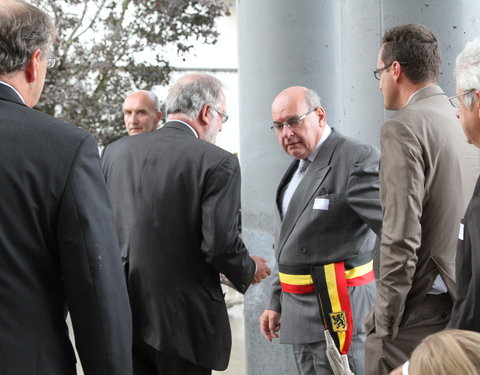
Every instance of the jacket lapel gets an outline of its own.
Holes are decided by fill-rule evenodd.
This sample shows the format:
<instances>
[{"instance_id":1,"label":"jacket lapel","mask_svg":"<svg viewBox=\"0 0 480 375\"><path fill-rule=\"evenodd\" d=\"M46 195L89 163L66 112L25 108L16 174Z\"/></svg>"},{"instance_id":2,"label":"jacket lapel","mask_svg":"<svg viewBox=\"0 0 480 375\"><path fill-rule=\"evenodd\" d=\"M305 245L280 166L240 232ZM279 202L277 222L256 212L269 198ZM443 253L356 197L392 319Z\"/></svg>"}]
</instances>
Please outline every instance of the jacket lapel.
<instances>
[{"instance_id":1,"label":"jacket lapel","mask_svg":"<svg viewBox=\"0 0 480 375\"><path fill-rule=\"evenodd\" d=\"M305 175L295 191L290 201L289 206L281 222L279 237L277 244L279 249L278 256L279 257L285 243L290 235L303 212L307 209L311 209L308 205L312 198L319 189L331 168L330 164L334 150L340 139L339 134L332 129L332 132L320 149L316 157L307 170ZM290 166L281 183L277 192L277 210L279 214L281 203L279 197L284 186L294 172L299 160L295 160Z\"/></svg>"}]
</instances>

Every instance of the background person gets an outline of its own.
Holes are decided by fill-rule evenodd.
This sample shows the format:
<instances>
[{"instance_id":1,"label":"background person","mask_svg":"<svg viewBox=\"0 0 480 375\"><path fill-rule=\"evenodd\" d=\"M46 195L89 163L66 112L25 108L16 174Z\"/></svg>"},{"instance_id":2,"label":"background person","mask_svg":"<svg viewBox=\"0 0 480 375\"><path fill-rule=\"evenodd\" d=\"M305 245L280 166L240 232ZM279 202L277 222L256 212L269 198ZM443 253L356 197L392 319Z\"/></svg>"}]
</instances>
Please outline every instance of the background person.
<instances>
[{"instance_id":1,"label":"background person","mask_svg":"<svg viewBox=\"0 0 480 375\"><path fill-rule=\"evenodd\" d=\"M250 257L240 237L240 169L237 157L214 145L217 134L227 119L225 98L220 80L205 74L192 74L182 78L171 87L166 102L167 122L162 128L146 137L125 137L107 146L102 160L108 190L116 216L122 255L125 263L134 323L134 375L169 374L211 374L211 369L224 370L228 364L231 346L231 336L227 311L218 273L223 273L239 292L244 293L252 282L257 282L271 273L264 258Z\"/></svg>"},{"instance_id":2,"label":"background person","mask_svg":"<svg viewBox=\"0 0 480 375\"><path fill-rule=\"evenodd\" d=\"M134 135L153 131L157 129L159 123L162 118L162 114L158 98L153 92L144 90L139 90L128 95L124 100L123 107L124 120L126 129L129 135Z\"/></svg>"},{"instance_id":3,"label":"background person","mask_svg":"<svg viewBox=\"0 0 480 375\"><path fill-rule=\"evenodd\" d=\"M408 367L408 375L449 375L453 374L472 375L480 375L480 333L463 330L445 330L429 336L423 340L419 346L413 352Z\"/></svg>"},{"instance_id":4,"label":"background person","mask_svg":"<svg viewBox=\"0 0 480 375\"><path fill-rule=\"evenodd\" d=\"M101 171L96 142L92 136L78 128L30 108L36 105L43 90L47 68L56 62L50 52L55 33L51 19L43 12L29 4L18 0L2 0L0 11L0 129L0 176L2 193L0 199L0 366L1 375L47 374L52 375L75 374L75 356L65 320L69 310L75 334L75 343L85 375L129 375L132 370L131 350L132 346L131 317L125 282L123 278L113 217Z\"/></svg>"},{"instance_id":5,"label":"background person","mask_svg":"<svg viewBox=\"0 0 480 375\"><path fill-rule=\"evenodd\" d=\"M266 309L260 317L260 330L268 341L280 336L280 343L292 345L298 373L304 375L333 373L327 359L322 315L316 294L320 294L324 308L323 312L332 334L338 342L342 353L347 351L351 370L358 375L364 373L364 344L365 338L364 319L374 303L375 289L372 254L381 223L381 214L378 177L379 150L342 135L327 125L326 114L320 103L320 99L314 91L304 87L294 86L284 90L274 100L272 106L273 129L283 150L294 158L277 188L274 233L275 256L278 270L272 279L272 292ZM311 266L321 274L328 275L314 289ZM332 315L341 323L338 327L332 325ZM345 287L327 288L328 283Z\"/></svg>"}]
</instances>

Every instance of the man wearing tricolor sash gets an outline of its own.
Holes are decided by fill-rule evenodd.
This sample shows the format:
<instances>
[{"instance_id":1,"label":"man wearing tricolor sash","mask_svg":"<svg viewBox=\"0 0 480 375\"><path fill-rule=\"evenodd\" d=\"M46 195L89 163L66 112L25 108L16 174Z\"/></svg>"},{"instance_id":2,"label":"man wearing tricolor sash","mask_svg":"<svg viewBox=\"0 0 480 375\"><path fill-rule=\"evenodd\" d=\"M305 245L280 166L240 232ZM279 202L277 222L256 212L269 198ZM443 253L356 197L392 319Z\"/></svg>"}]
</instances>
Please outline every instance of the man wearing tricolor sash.
<instances>
[{"instance_id":1,"label":"man wearing tricolor sash","mask_svg":"<svg viewBox=\"0 0 480 375\"><path fill-rule=\"evenodd\" d=\"M378 173L379 151L374 147L344 136L327 125L325 111L321 106L319 97L314 91L303 87L291 87L278 94L272 105L273 129L282 148L294 158L279 185L276 197L275 251L278 268L272 281L271 297L268 302L267 308L260 317L260 328L267 341L280 336L280 343L291 344L299 375L333 374L331 366L327 359L324 331L329 331L339 352L347 355L350 368L356 375L364 373L364 351L365 331L363 321L374 303L375 289L373 270L373 251L381 225L382 215L380 206Z\"/></svg>"}]
</instances>

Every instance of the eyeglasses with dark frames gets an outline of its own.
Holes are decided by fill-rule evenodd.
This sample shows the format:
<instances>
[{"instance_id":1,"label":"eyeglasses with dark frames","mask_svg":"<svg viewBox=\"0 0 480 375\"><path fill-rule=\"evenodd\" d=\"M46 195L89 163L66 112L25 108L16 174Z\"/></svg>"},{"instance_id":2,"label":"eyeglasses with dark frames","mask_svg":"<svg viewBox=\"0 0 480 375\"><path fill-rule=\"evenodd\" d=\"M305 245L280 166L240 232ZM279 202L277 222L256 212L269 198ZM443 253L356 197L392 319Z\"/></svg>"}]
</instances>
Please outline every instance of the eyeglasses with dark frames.
<instances>
[{"instance_id":1,"label":"eyeglasses with dark frames","mask_svg":"<svg viewBox=\"0 0 480 375\"><path fill-rule=\"evenodd\" d=\"M299 116L293 117L284 122L280 122L274 121L272 126L269 128L279 133L283 130L284 126L286 126L290 129L294 129L300 127L300 124L301 126L303 120L310 114L316 110L316 108L314 108L302 116Z\"/></svg>"},{"instance_id":2,"label":"eyeglasses with dark frames","mask_svg":"<svg viewBox=\"0 0 480 375\"><path fill-rule=\"evenodd\" d=\"M214 107L212 105L212 109L220 115L222 120L222 123L224 123L229 119L229 115L228 115L225 113L218 110Z\"/></svg>"},{"instance_id":3,"label":"eyeglasses with dark frames","mask_svg":"<svg viewBox=\"0 0 480 375\"><path fill-rule=\"evenodd\" d=\"M449 99L451 105L455 108L460 108L461 103L460 102L460 97L461 97L472 92L476 90L477 89L469 89L459 94L448 98L448 101Z\"/></svg>"},{"instance_id":4,"label":"eyeglasses with dark frames","mask_svg":"<svg viewBox=\"0 0 480 375\"><path fill-rule=\"evenodd\" d=\"M378 80L380 80L381 76L381 73L385 70L391 67L392 65L395 61L394 61L389 64L384 66L384 67L376 69L373 71L374 77ZM405 62L400 62L398 63L402 66L407 65L407 63Z\"/></svg>"}]
</instances>

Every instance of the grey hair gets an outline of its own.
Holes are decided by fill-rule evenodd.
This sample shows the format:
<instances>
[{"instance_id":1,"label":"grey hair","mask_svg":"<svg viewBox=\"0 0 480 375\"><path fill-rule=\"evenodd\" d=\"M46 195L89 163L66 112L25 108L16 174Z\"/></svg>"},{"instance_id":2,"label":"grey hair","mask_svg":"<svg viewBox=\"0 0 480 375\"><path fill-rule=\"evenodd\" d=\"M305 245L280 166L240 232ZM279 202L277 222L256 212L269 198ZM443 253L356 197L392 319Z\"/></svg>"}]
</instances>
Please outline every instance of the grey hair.
<instances>
[{"instance_id":1,"label":"grey hair","mask_svg":"<svg viewBox=\"0 0 480 375\"><path fill-rule=\"evenodd\" d=\"M321 100L319 96L315 91L311 89L307 89L305 93L305 100L308 106L309 110L313 110L313 109L321 106Z\"/></svg>"},{"instance_id":2,"label":"grey hair","mask_svg":"<svg viewBox=\"0 0 480 375\"><path fill-rule=\"evenodd\" d=\"M464 92L473 89L480 90L480 37L467 43L467 44L461 53L457 56L454 74L456 78L457 85L463 93ZM475 97L475 92L464 95L463 101L471 111Z\"/></svg>"},{"instance_id":3,"label":"grey hair","mask_svg":"<svg viewBox=\"0 0 480 375\"><path fill-rule=\"evenodd\" d=\"M223 85L218 79L208 74L201 73L199 74L193 74L185 76L178 80L169 90L166 100L166 115L176 113L180 113L184 115L189 119L193 121L197 118L202 108L206 104L210 104L215 107L219 105L222 98L222 93Z\"/></svg>"},{"instance_id":4,"label":"grey hair","mask_svg":"<svg viewBox=\"0 0 480 375\"><path fill-rule=\"evenodd\" d=\"M6 5L2 5L0 12L0 74L4 75L25 69L28 64L32 54L37 49L41 49L45 54L55 38L55 28L50 17L43 11L21 0L8 0Z\"/></svg>"}]
</instances>

